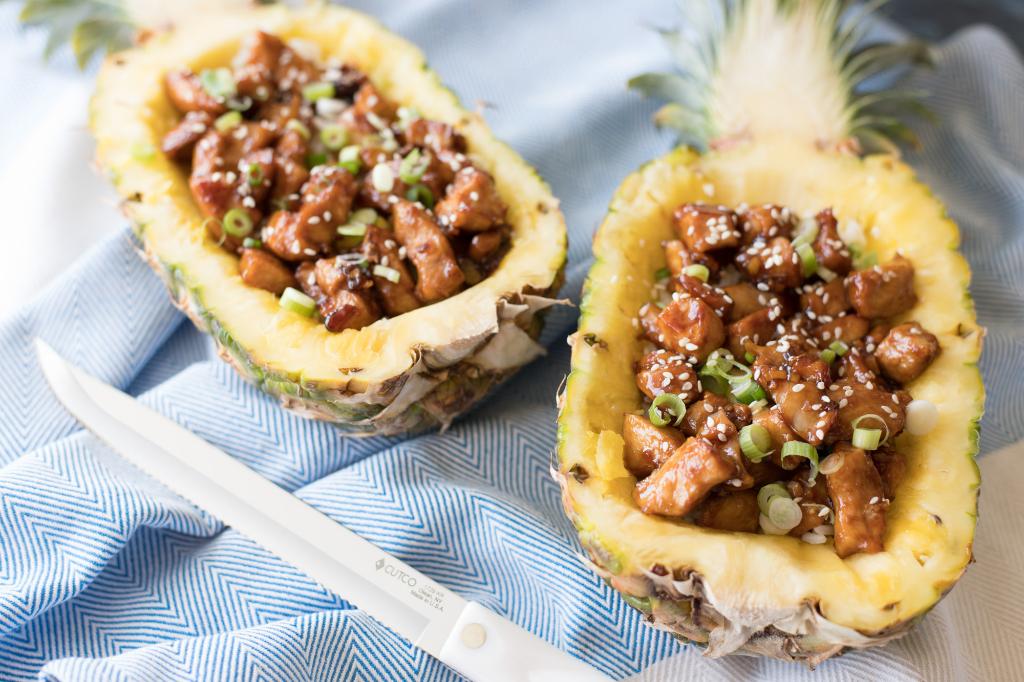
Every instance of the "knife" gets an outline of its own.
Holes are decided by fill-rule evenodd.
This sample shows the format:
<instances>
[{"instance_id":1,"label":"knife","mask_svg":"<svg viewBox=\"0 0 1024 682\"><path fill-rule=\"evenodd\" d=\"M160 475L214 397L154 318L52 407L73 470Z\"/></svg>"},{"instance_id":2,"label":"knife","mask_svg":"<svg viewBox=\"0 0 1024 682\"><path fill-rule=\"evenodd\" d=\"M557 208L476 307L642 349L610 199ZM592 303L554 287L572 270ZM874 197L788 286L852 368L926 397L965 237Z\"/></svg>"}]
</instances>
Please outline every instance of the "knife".
<instances>
[{"instance_id":1,"label":"knife","mask_svg":"<svg viewBox=\"0 0 1024 682\"><path fill-rule=\"evenodd\" d=\"M181 426L66 361L41 339L35 341L41 369L57 398L77 420L130 463L353 604L418 647L472 680L502 682L548 682L608 680L602 674L478 603L468 601L354 533Z\"/></svg>"}]
</instances>

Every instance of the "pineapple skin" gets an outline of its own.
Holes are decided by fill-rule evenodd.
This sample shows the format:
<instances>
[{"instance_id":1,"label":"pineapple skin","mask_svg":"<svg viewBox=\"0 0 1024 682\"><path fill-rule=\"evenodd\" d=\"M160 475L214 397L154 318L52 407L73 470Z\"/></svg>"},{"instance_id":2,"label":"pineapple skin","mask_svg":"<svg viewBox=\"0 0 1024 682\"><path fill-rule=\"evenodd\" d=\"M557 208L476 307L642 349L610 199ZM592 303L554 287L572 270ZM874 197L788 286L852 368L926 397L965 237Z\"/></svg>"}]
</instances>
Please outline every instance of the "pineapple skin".
<instances>
[{"instance_id":1,"label":"pineapple skin","mask_svg":"<svg viewBox=\"0 0 1024 682\"><path fill-rule=\"evenodd\" d=\"M940 204L904 164L891 155L857 156L823 150L798 139L780 139L743 145L703 155L684 147L645 165L622 182L594 241L595 262L585 285L579 330L572 338L572 368L560 399L557 479L566 512L595 571L655 626L702 647L708 656L748 653L814 666L847 650L880 645L904 634L950 590L970 562L980 480L974 457L984 394L977 365L984 330L977 325L968 290L969 268L956 250L960 235ZM835 205L848 238L876 251L883 260L900 250L916 263L919 304L905 316L938 331L943 347L942 359L909 387L914 396L934 401L943 417L938 428L924 437L900 436L896 446L908 456L909 470L891 509L884 553L838 559L830 543L814 547L793 538L716 531L641 513L631 499L635 481L622 467L622 414L643 409L631 372L641 344L630 318L647 298L657 269L665 265L660 242L671 237L670 215L684 201L720 202L729 205L775 201L805 211Z\"/></svg>"},{"instance_id":2,"label":"pineapple skin","mask_svg":"<svg viewBox=\"0 0 1024 682\"><path fill-rule=\"evenodd\" d=\"M562 284L566 252L565 221L547 185L515 152L495 139L480 116L466 111L426 65L421 51L363 14L338 7L312 6L300 10L272 7L200 12L166 32L149 35L142 46L108 56L103 65L90 107L90 124L97 141L97 160L122 197L122 209L132 224L140 252L167 286L175 304L216 341L219 355L245 377L293 412L331 422L352 435L384 435L446 427L494 387L544 351L537 341L545 312ZM155 148L177 116L162 90L162 74L183 64L199 69L226 63L243 37L258 28L317 45L326 56L336 55L361 67L389 97L418 107L425 116L451 122L468 138L475 159L495 176L499 192L509 205L514 245L491 278L452 298L358 331L330 335L320 323L281 311L274 296L245 286L238 277L236 259L205 238L203 220L189 194L185 172L157 153L139 159L138 147Z\"/></svg>"}]
</instances>

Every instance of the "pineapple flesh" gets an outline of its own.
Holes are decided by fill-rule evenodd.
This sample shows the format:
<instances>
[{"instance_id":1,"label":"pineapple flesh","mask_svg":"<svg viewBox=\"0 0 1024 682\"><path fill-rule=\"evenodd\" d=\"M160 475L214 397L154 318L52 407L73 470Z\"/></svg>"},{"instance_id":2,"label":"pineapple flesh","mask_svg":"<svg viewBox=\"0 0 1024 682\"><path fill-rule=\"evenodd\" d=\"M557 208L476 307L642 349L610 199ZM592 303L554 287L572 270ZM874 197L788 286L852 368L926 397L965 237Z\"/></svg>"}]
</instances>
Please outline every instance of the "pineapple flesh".
<instances>
[{"instance_id":1,"label":"pineapple flesh","mask_svg":"<svg viewBox=\"0 0 1024 682\"><path fill-rule=\"evenodd\" d=\"M940 204L894 153L858 156L860 147L882 146L886 135L905 139L901 123L872 112L884 94L853 95L849 64L859 23L840 23L840 2L686 2L684 10L693 20L685 39L669 39L691 74L667 85L653 76L640 77L635 85L655 94L672 93L679 101L660 110L658 121L677 126L687 140L710 151L681 147L625 178L594 241L595 261L585 285L579 330L573 337L572 369L560 400L558 473L565 507L596 570L655 625L704 646L711 657L744 651L813 665L844 650L881 644L904 633L952 587L970 562L980 480L974 457L984 393L977 366L982 337L967 290L970 269L957 251L960 235ZM896 446L907 456L908 470L889 513L884 552L839 558L830 544L810 545L796 538L718 531L640 512L632 495L636 481L623 466L622 416L644 407L632 367L643 347L631 318L649 298L656 271L665 265L661 242L672 238L671 211L684 202L739 204L776 203L803 212L833 206L845 241L876 253L883 263L900 251L915 264L919 303L903 317L918 320L939 337L944 353L912 386L913 396L934 402L941 416L937 427L925 436L900 435ZM921 52L913 45L885 51L910 57ZM880 64L864 59L855 70L866 74Z\"/></svg>"}]
</instances>

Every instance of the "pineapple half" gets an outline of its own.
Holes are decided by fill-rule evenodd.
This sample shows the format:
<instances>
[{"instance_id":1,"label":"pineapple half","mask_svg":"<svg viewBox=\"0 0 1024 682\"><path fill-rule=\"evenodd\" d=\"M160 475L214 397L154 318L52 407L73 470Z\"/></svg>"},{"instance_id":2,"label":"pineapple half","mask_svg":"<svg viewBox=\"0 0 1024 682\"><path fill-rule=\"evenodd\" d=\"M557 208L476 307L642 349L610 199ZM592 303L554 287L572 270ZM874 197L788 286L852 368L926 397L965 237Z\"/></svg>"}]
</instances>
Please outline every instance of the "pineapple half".
<instances>
[{"instance_id":1,"label":"pineapple half","mask_svg":"<svg viewBox=\"0 0 1024 682\"><path fill-rule=\"evenodd\" d=\"M233 7L228 10L200 10L175 20L174 28L151 33L141 46L107 56L100 72L90 114L99 163L115 184L147 259L168 285L178 306L215 339L223 358L290 409L333 422L354 433L387 434L446 425L500 381L544 351L537 342L543 310L556 302L550 298L561 285L566 252L566 228L557 202L544 182L513 150L496 140L480 116L466 111L426 65L422 52L365 15L341 8L317 5L294 11L283 7ZM508 206L512 246L499 266L487 279L449 299L360 329L331 334L320 322L284 311L273 294L243 284L236 257L223 251L205 235L204 220L189 191L187 173L160 154L138 152L158 148L160 138L179 118L163 89L164 73L184 65L196 70L228 64L244 36L258 29L308 43L321 50L324 58L337 57L358 67L394 102L416 107L424 116L452 124L466 137L473 159L494 176L499 193Z\"/></svg>"},{"instance_id":2,"label":"pineapple half","mask_svg":"<svg viewBox=\"0 0 1024 682\"><path fill-rule=\"evenodd\" d=\"M640 76L640 88L681 99L658 112L660 122L678 125L690 140L709 145L707 154L681 147L629 175L615 194L594 242L595 261L585 284L579 330L572 338L572 366L560 402L558 458L564 505L596 570L654 625L705 647L709 656L746 652L813 665L844 650L882 644L904 633L949 591L970 562L980 476L974 459L984 394L977 365L982 337L968 292L969 268L957 250L959 233L936 198L893 153L859 157L857 140L876 143L901 130L895 120L869 111L892 94L852 95L857 78L919 48L880 46L854 55L849 49L863 23L839 23L840 3L809 0L686 1L690 34L668 36L689 73L685 76ZM773 202L806 212L833 206L848 241L886 260L899 250L914 262L919 303L906 317L916 319L938 335L944 351L932 368L910 386L913 396L933 401L941 415L939 426L925 437L901 436L896 445L908 458L908 472L889 511L884 552L839 559L831 545L809 545L796 538L717 531L642 513L631 497L636 482L623 465L622 414L643 409L632 368L643 343L631 323L639 307L648 300L656 271L665 264L661 241L671 238L671 212L681 203L700 201L727 204Z\"/></svg>"}]
</instances>

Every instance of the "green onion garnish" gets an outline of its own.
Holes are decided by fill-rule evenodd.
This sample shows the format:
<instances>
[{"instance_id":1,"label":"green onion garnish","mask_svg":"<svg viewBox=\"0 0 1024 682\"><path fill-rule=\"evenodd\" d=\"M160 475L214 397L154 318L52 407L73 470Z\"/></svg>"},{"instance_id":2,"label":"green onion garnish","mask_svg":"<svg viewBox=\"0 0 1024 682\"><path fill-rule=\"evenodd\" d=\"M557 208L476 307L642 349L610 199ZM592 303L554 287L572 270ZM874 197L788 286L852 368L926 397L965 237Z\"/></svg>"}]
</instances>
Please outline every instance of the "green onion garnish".
<instances>
[{"instance_id":1,"label":"green onion garnish","mask_svg":"<svg viewBox=\"0 0 1024 682\"><path fill-rule=\"evenodd\" d=\"M820 278L826 282L830 282L834 280L839 275L819 263L816 273Z\"/></svg>"},{"instance_id":2,"label":"green onion garnish","mask_svg":"<svg viewBox=\"0 0 1024 682\"><path fill-rule=\"evenodd\" d=\"M222 220L223 231L234 237L244 237L250 234L253 229L253 220L245 210L237 208L232 208L226 212Z\"/></svg>"},{"instance_id":3,"label":"green onion garnish","mask_svg":"<svg viewBox=\"0 0 1024 682\"><path fill-rule=\"evenodd\" d=\"M280 307L300 315L307 317L311 317L314 313L316 309L316 304L314 300L302 292L292 287L289 287L284 290L279 301Z\"/></svg>"},{"instance_id":4,"label":"green onion garnish","mask_svg":"<svg viewBox=\"0 0 1024 682\"><path fill-rule=\"evenodd\" d=\"M795 502L792 498L774 497L768 505L769 509L767 516L772 523L781 530L788 531L799 525L803 517L803 513L799 504Z\"/></svg>"},{"instance_id":5,"label":"green onion garnish","mask_svg":"<svg viewBox=\"0 0 1024 682\"><path fill-rule=\"evenodd\" d=\"M361 169L362 164L360 156L361 148L357 145L351 145L343 148L339 153L339 165L347 170L353 175L357 175Z\"/></svg>"},{"instance_id":6,"label":"green onion garnish","mask_svg":"<svg viewBox=\"0 0 1024 682\"><path fill-rule=\"evenodd\" d=\"M677 394L667 393L662 393L654 398L648 412L649 419L655 425L660 427L669 425L671 423L678 425L682 420L685 415L686 410L686 406L684 402ZM666 414L675 419L664 416Z\"/></svg>"},{"instance_id":7,"label":"green onion garnish","mask_svg":"<svg viewBox=\"0 0 1024 682\"><path fill-rule=\"evenodd\" d=\"M757 502L760 510L767 515L771 501L776 498L790 498L791 496L786 487L782 484L777 482L765 485L759 489L757 496Z\"/></svg>"},{"instance_id":8,"label":"green onion garnish","mask_svg":"<svg viewBox=\"0 0 1024 682\"><path fill-rule=\"evenodd\" d=\"M856 244L849 244L848 247L852 254L853 258L854 269L861 270L869 268L877 264L878 260L877 256L874 252L866 250L864 247Z\"/></svg>"},{"instance_id":9,"label":"green onion garnish","mask_svg":"<svg viewBox=\"0 0 1024 682\"><path fill-rule=\"evenodd\" d=\"M801 245L810 245L815 241L819 233L820 228L816 218L806 218L801 221L802 230L792 241L793 246L797 247Z\"/></svg>"},{"instance_id":10,"label":"green onion garnish","mask_svg":"<svg viewBox=\"0 0 1024 682\"><path fill-rule=\"evenodd\" d=\"M393 191L395 178L392 169L387 165L383 163L378 163L371 172L371 181L374 188L378 191L383 193L387 193Z\"/></svg>"},{"instance_id":11,"label":"green onion garnish","mask_svg":"<svg viewBox=\"0 0 1024 682\"><path fill-rule=\"evenodd\" d=\"M789 441L783 444L781 451L781 456L783 460L787 457L798 457L807 459L810 463L811 467L810 481L814 480L817 474L818 468L818 454L816 448L808 443L797 441Z\"/></svg>"},{"instance_id":12,"label":"green onion garnish","mask_svg":"<svg viewBox=\"0 0 1024 682\"><path fill-rule=\"evenodd\" d=\"M214 127L218 132L225 133L235 128L241 124L242 120L242 115L237 111L230 111L223 114L216 119L214 123Z\"/></svg>"},{"instance_id":13,"label":"green onion garnish","mask_svg":"<svg viewBox=\"0 0 1024 682\"><path fill-rule=\"evenodd\" d=\"M829 364L832 364L836 358L836 353L832 349L828 348L819 353L820 358Z\"/></svg>"},{"instance_id":14,"label":"green onion garnish","mask_svg":"<svg viewBox=\"0 0 1024 682\"><path fill-rule=\"evenodd\" d=\"M858 430L875 430L868 427L860 427L861 422L872 421L876 423L880 426L880 430L884 430L884 435L879 442L884 443L889 440L890 432L888 424L882 416L872 413L868 413L858 417L851 422L854 432Z\"/></svg>"},{"instance_id":15,"label":"green onion garnish","mask_svg":"<svg viewBox=\"0 0 1024 682\"><path fill-rule=\"evenodd\" d=\"M751 378L741 383L732 384L732 393L738 402L749 404L758 400L767 398L765 391L757 382Z\"/></svg>"},{"instance_id":16,"label":"green onion garnish","mask_svg":"<svg viewBox=\"0 0 1024 682\"><path fill-rule=\"evenodd\" d=\"M756 358L755 354L751 352L746 352L744 356L745 359L748 364L753 364L751 363L755 362Z\"/></svg>"},{"instance_id":17,"label":"green onion garnish","mask_svg":"<svg viewBox=\"0 0 1024 682\"><path fill-rule=\"evenodd\" d=\"M402 161L399 167L399 176L401 180L407 184L414 184L420 181L428 165L428 160L422 156L418 148L414 148Z\"/></svg>"},{"instance_id":18,"label":"green onion garnish","mask_svg":"<svg viewBox=\"0 0 1024 682\"><path fill-rule=\"evenodd\" d=\"M312 102L320 99L333 98L335 93L335 88L333 84L329 82L315 82L305 85L302 89L302 95L305 100Z\"/></svg>"},{"instance_id":19,"label":"green onion garnish","mask_svg":"<svg viewBox=\"0 0 1024 682\"><path fill-rule=\"evenodd\" d=\"M324 126L320 131L320 139L327 149L334 151L342 149L348 143L348 132L346 128L340 125L333 124Z\"/></svg>"},{"instance_id":20,"label":"green onion garnish","mask_svg":"<svg viewBox=\"0 0 1024 682\"><path fill-rule=\"evenodd\" d=\"M433 208L435 200L434 196L431 190L422 183L418 183L409 188L405 197L411 201L418 202L429 209Z\"/></svg>"},{"instance_id":21,"label":"green onion garnish","mask_svg":"<svg viewBox=\"0 0 1024 682\"><path fill-rule=\"evenodd\" d=\"M301 121L297 119L290 119L285 125L286 130L292 130L300 134L304 139L309 140L311 136L309 128Z\"/></svg>"},{"instance_id":22,"label":"green onion garnish","mask_svg":"<svg viewBox=\"0 0 1024 682\"><path fill-rule=\"evenodd\" d=\"M851 442L854 447L860 448L866 450L876 450L880 443L882 433L882 429L855 428L852 437Z\"/></svg>"},{"instance_id":23,"label":"green onion garnish","mask_svg":"<svg viewBox=\"0 0 1024 682\"><path fill-rule=\"evenodd\" d=\"M682 269L682 274L694 277L704 282L707 282L710 276L710 271L705 265L699 264L692 264Z\"/></svg>"},{"instance_id":24,"label":"green onion garnish","mask_svg":"<svg viewBox=\"0 0 1024 682\"><path fill-rule=\"evenodd\" d=\"M258 186L263 182L264 178L262 166L256 163L249 163L246 169L247 182L251 186Z\"/></svg>"},{"instance_id":25,"label":"green onion garnish","mask_svg":"<svg viewBox=\"0 0 1024 682\"><path fill-rule=\"evenodd\" d=\"M306 160L307 166L310 168L325 164L328 158L326 154L322 152L312 152L307 155Z\"/></svg>"},{"instance_id":26,"label":"green onion garnish","mask_svg":"<svg viewBox=\"0 0 1024 682\"><path fill-rule=\"evenodd\" d=\"M654 276L656 281L660 281L668 278L671 274L670 270L666 267L662 267L655 271Z\"/></svg>"},{"instance_id":27,"label":"green onion garnish","mask_svg":"<svg viewBox=\"0 0 1024 682\"><path fill-rule=\"evenodd\" d=\"M752 462L757 463L769 455L772 442L770 435L767 429L759 424L749 424L741 429L739 435L739 441L743 454Z\"/></svg>"},{"instance_id":28,"label":"green onion garnish","mask_svg":"<svg viewBox=\"0 0 1024 682\"><path fill-rule=\"evenodd\" d=\"M147 161L152 160L155 156L156 150L154 146L150 144L141 142L137 142L131 146L131 154L132 158L138 161Z\"/></svg>"},{"instance_id":29,"label":"green onion garnish","mask_svg":"<svg viewBox=\"0 0 1024 682\"><path fill-rule=\"evenodd\" d=\"M818 265L816 256L811 246L807 244L801 244L795 248L801 262L803 276L808 277L812 275L816 272Z\"/></svg>"},{"instance_id":30,"label":"green onion garnish","mask_svg":"<svg viewBox=\"0 0 1024 682\"><path fill-rule=\"evenodd\" d=\"M373 208L361 208L351 214L349 221L351 223L361 223L367 225L375 224L378 219L378 214Z\"/></svg>"},{"instance_id":31,"label":"green onion garnish","mask_svg":"<svg viewBox=\"0 0 1024 682\"><path fill-rule=\"evenodd\" d=\"M836 340L831 343L828 347L828 349L835 353L836 357L841 357L849 351L849 347L846 343L841 340Z\"/></svg>"},{"instance_id":32,"label":"green onion garnish","mask_svg":"<svg viewBox=\"0 0 1024 682\"><path fill-rule=\"evenodd\" d=\"M201 71L199 75L200 84L206 92L215 98L222 99L226 99L234 96L237 92L237 88L236 83L231 72L228 68L215 68Z\"/></svg>"},{"instance_id":33,"label":"green onion garnish","mask_svg":"<svg viewBox=\"0 0 1024 682\"><path fill-rule=\"evenodd\" d=\"M359 223L348 223L337 228L337 233L342 236L355 237L361 237L365 236L367 229L367 224Z\"/></svg>"},{"instance_id":34,"label":"green onion garnish","mask_svg":"<svg viewBox=\"0 0 1024 682\"><path fill-rule=\"evenodd\" d=\"M372 269L372 274L375 276L384 278L393 283L399 282L401 278L401 274L398 270L382 265L375 265Z\"/></svg>"},{"instance_id":35,"label":"green onion garnish","mask_svg":"<svg viewBox=\"0 0 1024 682\"><path fill-rule=\"evenodd\" d=\"M760 399L762 400L757 400L749 404L752 413L755 414L768 407L768 403L767 399Z\"/></svg>"},{"instance_id":36,"label":"green onion garnish","mask_svg":"<svg viewBox=\"0 0 1024 682\"><path fill-rule=\"evenodd\" d=\"M245 248L258 249L262 247L262 242L258 239L250 237L246 237L243 241L243 247Z\"/></svg>"}]
</instances>

